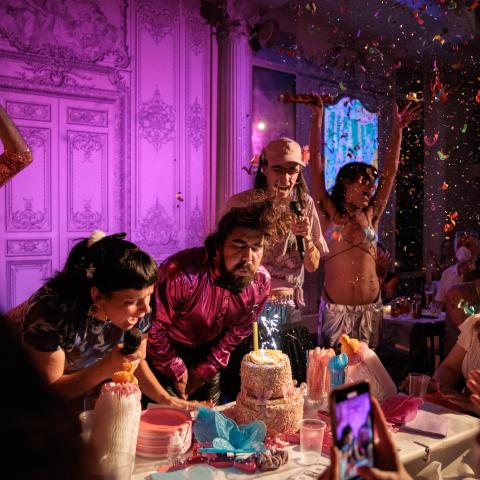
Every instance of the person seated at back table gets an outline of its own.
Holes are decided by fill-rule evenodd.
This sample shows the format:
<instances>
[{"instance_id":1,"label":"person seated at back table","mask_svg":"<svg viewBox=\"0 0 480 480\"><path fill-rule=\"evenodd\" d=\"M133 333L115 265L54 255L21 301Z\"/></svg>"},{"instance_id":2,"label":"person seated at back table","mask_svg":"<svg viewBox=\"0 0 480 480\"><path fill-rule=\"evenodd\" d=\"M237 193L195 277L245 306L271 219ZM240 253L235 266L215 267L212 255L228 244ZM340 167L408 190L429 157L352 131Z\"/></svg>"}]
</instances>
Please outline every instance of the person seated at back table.
<instances>
[{"instance_id":1,"label":"person seated at back table","mask_svg":"<svg viewBox=\"0 0 480 480\"><path fill-rule=\"evenodd\" d=\"M468 386L465 393L456 391L454 388L462 381L466 381L470 372L474 370L480 369L480 314L470 316L459 326L460 334L456 344L436 370L433 376L434 386L444 395L445 399L461 408L466 412L471 414L480 415L480 409L473 403L469 397Z\"/></svg>"},{"instance_id":2,"label":"person seated at back table","mask_svg":"<svg viewBox=\"0 0 480 480\"><path fill-rule=\"evenodd\" d=\"M477 275L476 261L479 251L479 244L477 232L457 232L454 243L455 253L457 263L446 269L442 274L438 290L434 300L441 305L443 310L445 310L447 293L451 287L469 281L473 281Z\"/></svg>"},{"instance_id":3,"label":"person seated at back table","mask_svg":"<svg viewBox=\"0 0 480 480\"><path fill-rule=\"evenodd\" d=\"M68 256L65 267L29 298L26 305L23 326L23 337L24 343L36 366L57 395L70 401L79 411L92 408L103 382L110 380L114 372L122 370L124 362L130 362L135 369L140 389L157 403L187 408L195 405L169 395L158 382L147 365L145 355L151 313L150 300L157 277L157 265L151 257L131 242L124 240L124 233L105 236L104 232L96 231L92 236L77 243ZM137 326L143 334L140 346L134 353L125 356L122 352L124 332Z\"/></svg>"},{"instance_id":4,"label":"person seated at back table","mask_svg":"<svg viewBox=\"0 0 480 480\"><path fill-rule=\"evenodd\" d=\"M476 279L475 281L462 283L454 286L449 289L445 297L446 311L446 329L445 350L447 354L452 349L456 342L460 332L459 327L468 317L475 313L480 313L480 279Z\"/></svg>"}]
</instances>

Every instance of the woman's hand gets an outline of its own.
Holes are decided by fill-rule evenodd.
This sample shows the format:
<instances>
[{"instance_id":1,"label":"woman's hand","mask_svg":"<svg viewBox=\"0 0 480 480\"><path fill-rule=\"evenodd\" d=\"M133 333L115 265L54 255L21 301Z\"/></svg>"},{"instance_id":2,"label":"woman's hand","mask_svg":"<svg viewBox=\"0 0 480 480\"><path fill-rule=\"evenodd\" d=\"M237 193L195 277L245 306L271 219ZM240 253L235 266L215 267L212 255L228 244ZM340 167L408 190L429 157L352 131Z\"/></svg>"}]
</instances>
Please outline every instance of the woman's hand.
<instances>
[{"instance_id":1,"label":"woman's hand","mask_svg":"<svg viewBox=\"0 0 480 480\"><path fill-rule=\"evenodd\" d=\"M393 113L393 130L401 130L407 126L412 122L421 119L420 113L422 106L420 103L415 105L411 102L407 103L407 104L400 112L396 102L394 102Z\"/></svg>"},{"instance_id":2,"label":"woman's hand","mask_svg":"<svg viewBox=\"0 0 480 480\"><path fill-rule=\"evenodd\" d=\"M143 359L143 355L141 349L139 349L133 353L129 355L123 355L121 351L124 345L120 344L119 345L115 345L109 353L102 361L104 363L105 379L110 378L115 372L123 370L123 365L128 361L131 365L131 372L133 373Z\"/></svg>"}]
</instances>

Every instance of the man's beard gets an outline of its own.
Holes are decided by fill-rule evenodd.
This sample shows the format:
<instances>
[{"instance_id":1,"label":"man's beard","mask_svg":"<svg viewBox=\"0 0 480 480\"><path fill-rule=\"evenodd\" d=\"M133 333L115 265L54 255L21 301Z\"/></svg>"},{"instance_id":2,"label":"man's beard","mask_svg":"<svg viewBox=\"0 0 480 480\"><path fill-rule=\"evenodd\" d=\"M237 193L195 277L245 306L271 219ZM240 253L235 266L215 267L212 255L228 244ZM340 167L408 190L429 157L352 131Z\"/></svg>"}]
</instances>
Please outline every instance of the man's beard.
<instances>
[{"instance_id":1,"label":"man's beard","mask_svg":"<svg viewBox=\"0 0 480 480\"><path fill-rule=\"evenodd\" d=\"M240 276L235 274L235 271L239 270L245 267L248 263L244 260L240 262L234 267L232 271L228 271L226 267L223 252L220 252L219 267L220 274L216 281L216 284L226 289L235 294L241 293L245 287L249 285L254 278L255 273L245 276Z\"/></svg>"}]
</instances>

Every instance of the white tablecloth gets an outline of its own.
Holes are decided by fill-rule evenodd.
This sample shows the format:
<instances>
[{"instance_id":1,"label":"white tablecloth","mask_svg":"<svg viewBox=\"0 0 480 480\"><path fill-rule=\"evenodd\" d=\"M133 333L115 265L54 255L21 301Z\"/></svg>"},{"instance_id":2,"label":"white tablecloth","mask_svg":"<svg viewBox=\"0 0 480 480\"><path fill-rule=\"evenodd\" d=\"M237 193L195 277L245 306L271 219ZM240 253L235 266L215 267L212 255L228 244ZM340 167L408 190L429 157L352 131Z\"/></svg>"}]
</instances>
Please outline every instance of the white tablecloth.
<instances>
[{"instance_id":1,"label":"white tablecloth","mask_svg":"<svg viewBox=\"0 0 480 480\"><path fill-rule=\"evenodd\" d=\"M415 319L409 314L396 317L384 314L383 320L382 341L393 346L400 346L409 349L409 339L410 331L416 323L445 322L445 313L441 312L437 318L428 318L422 317Z\"/></svg>"},{"instance_id":2,"label":"white tablecloth","mask_svg":"<svg viewBox=\"0 0 480 480\"><path fill-rule=\"evenodd\" d=\"M406 432L398 432L394 434L394 440L399 452L400 458L413 478L431 480L476 479L480 478L480 473L477 469L477 453L480 449L476 442L476 436L480 431L480 421L474 417L457 413L427 402L422 408L428 411L444 416L449 419L449 434L443 439L434 438ZM329 463L329 459L324 456L318 465L306 467L299 464L300 454L299 445L287 447L290 456L288 464L273 472L261 473L257 471L253 477L233 469L223 469L224 478L231 480L237 480L251 478L260 478L280 480L313 480ZM151 472L162 462L137 457L133 480L141 480L148 479Z\"/></svg>"}]
</instances>

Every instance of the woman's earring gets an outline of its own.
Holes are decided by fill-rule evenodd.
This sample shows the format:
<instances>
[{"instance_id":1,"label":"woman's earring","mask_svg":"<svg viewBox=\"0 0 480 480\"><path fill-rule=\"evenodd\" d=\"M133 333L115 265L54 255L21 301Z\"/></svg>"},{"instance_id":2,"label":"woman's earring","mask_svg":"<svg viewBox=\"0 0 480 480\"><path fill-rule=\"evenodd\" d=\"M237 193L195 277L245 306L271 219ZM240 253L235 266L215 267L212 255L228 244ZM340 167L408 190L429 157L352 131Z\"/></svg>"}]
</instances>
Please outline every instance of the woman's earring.
<instances>
[{"instance_id":1,"label":"woman's earring","mask_svg":"<svg viewBox=\"0 0 480 480\"><path fill-rule=\"evenodd\" d=\"M87 312L87 318L94 320L98 320L95 314L96 310L98 313L99 309L98 306L95 304L97 303L93 303L89 308ZM108 319L107 315L105 315L104 321L106 322Z\"/></svg>"}]
</instances>

